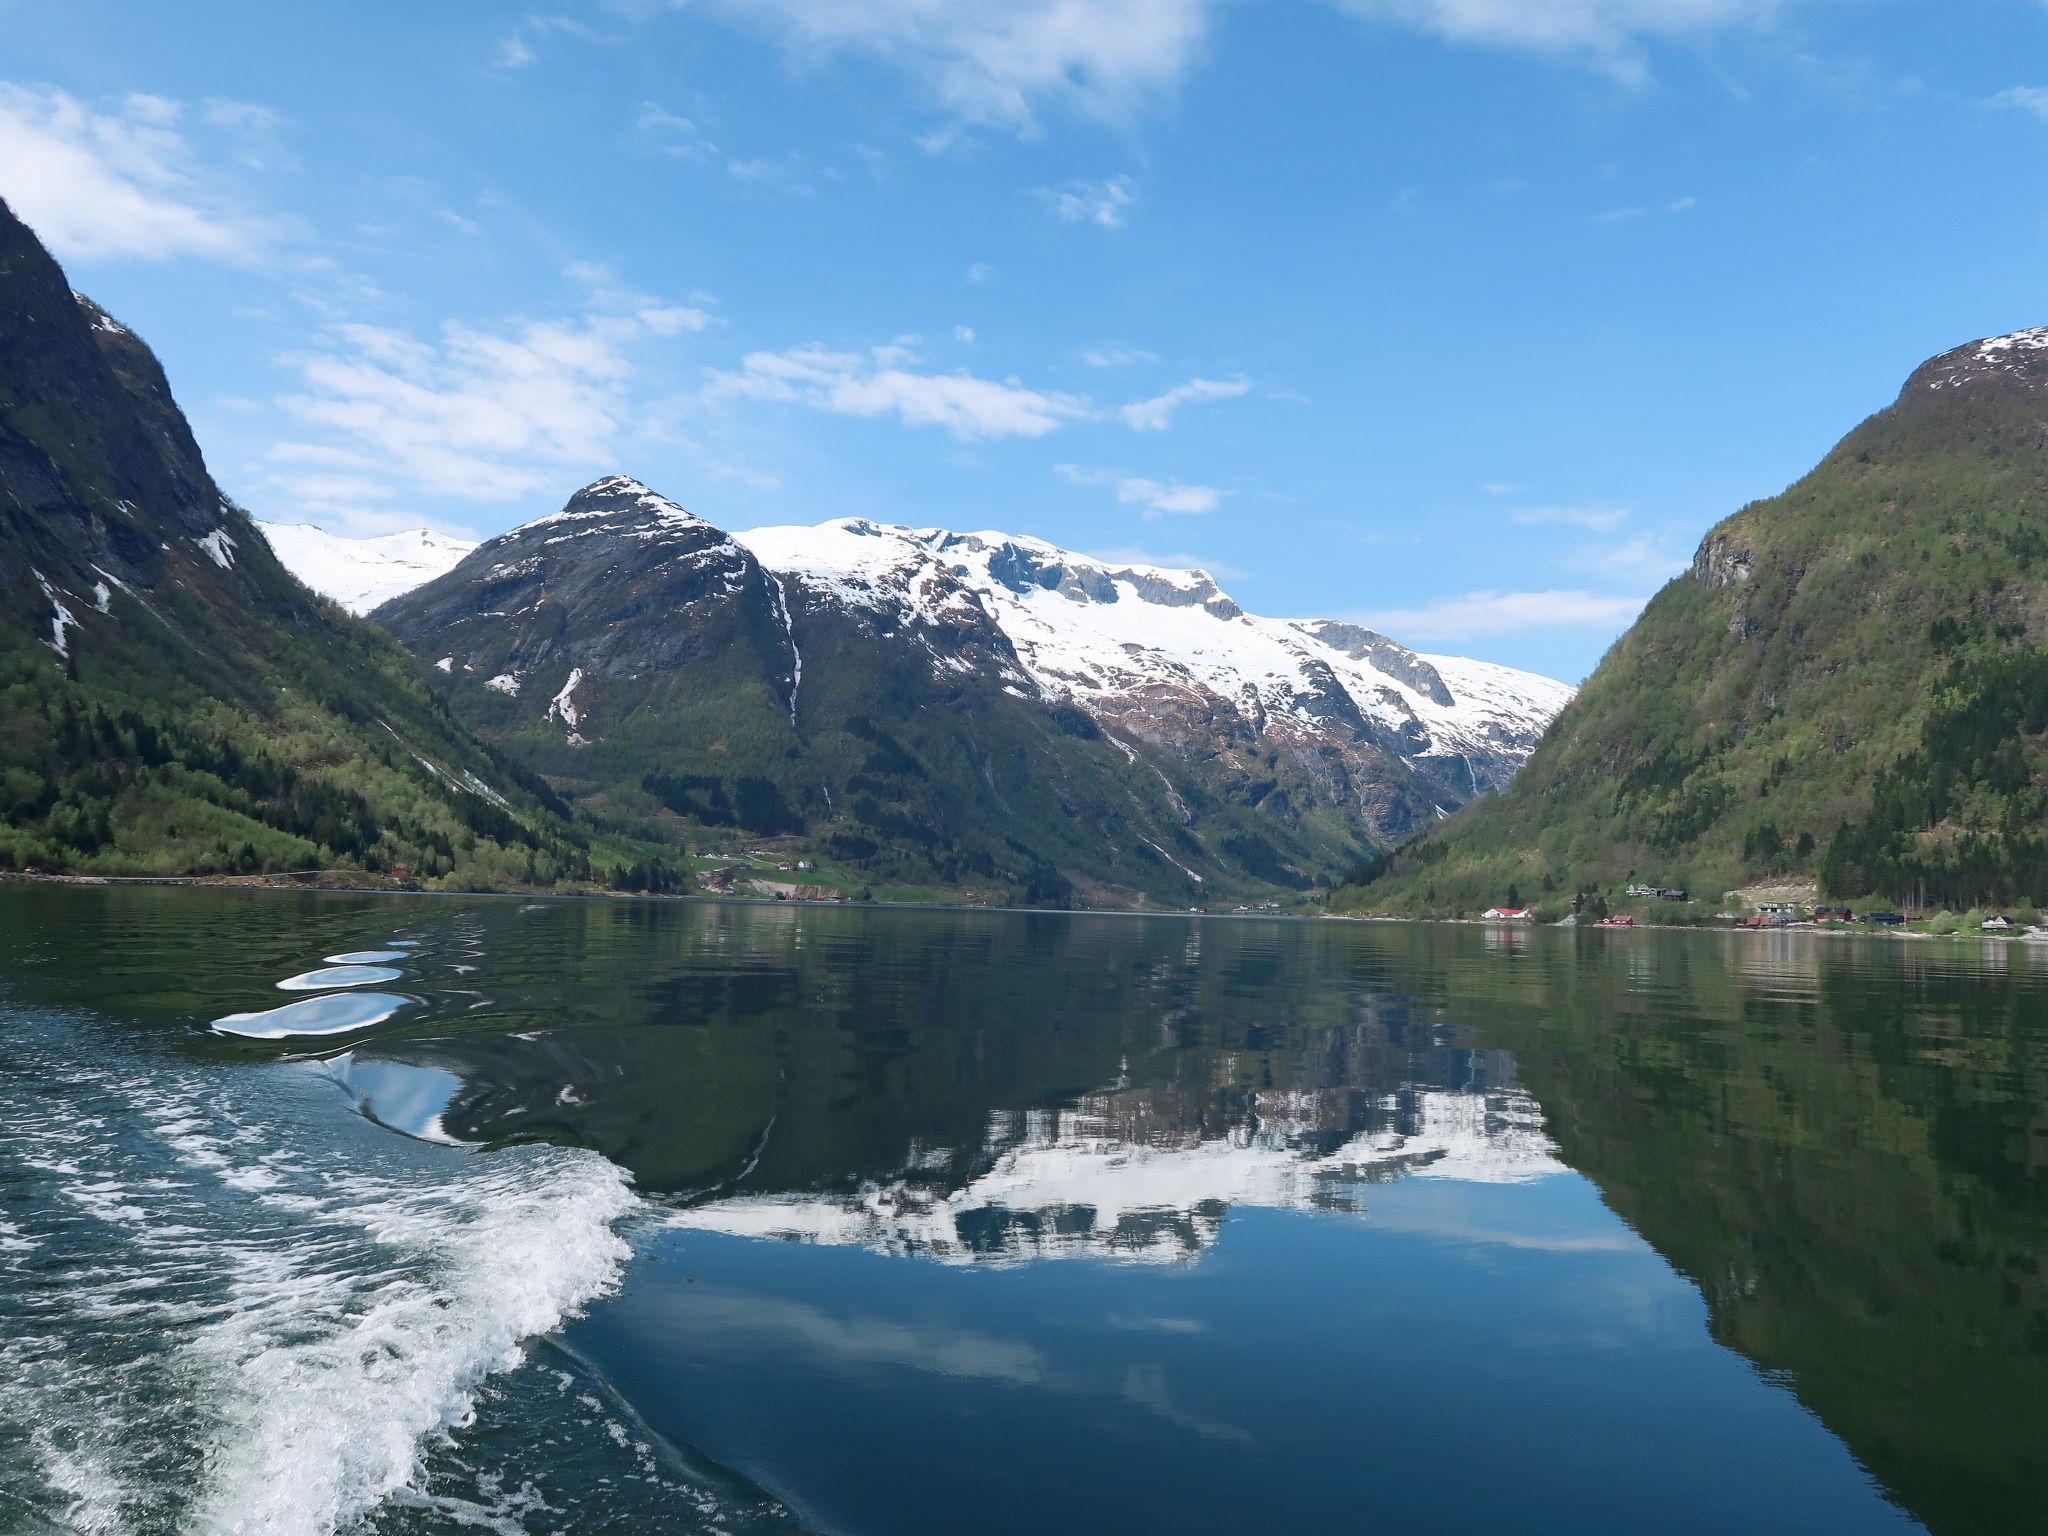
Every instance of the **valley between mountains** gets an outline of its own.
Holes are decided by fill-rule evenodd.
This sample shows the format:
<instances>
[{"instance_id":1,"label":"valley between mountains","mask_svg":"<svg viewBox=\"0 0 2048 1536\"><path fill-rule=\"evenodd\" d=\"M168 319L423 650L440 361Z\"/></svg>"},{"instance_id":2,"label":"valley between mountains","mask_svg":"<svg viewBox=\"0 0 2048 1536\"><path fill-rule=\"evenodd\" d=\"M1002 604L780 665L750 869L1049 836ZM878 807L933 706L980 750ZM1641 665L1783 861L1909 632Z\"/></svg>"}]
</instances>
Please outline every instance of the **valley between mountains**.
<instances>
[{"instance_id":1,"label":"valley between mountains","mask_svg":"<svg viewBox=\"0 0 2048 1536\"><path fill-rule=\"evenodd\" d=\"M1422 654L1348 623L1275 621L1246 614L1204 573L1096 561L1030 538L840 521L731 534L634 480L612 475L575 492L560 511L473 548L425 531L357 543L287 520L260 526L216 485L162 370L141 339L72 288L31 230L0 206L0 870L88 876L305 878L465 889L610 889L1172 908L1301 898L1509 781L1571 690L1506 667Z\"/></svg>"},{"instance_id":2,"label":"valley between mountains","mask_svg":"<svg viewBox=\"0 0 2048 1536\"><path fill-rule=\"evenodd\" d=\"M1170 909L1232 904L1447 916L1525 905L1539 918L1606 909L1635 888L1690 891L1655 917L1710 921L1723 893L1762 880L1868 905L2029 910L2048 897L2048 536L2048 330L2018 331L1944 352L1792 487L1719 523L1580 689L1497 664L1420 653L1353 623L1250 615L1204 572L1094 558L1024 535L844 519L732 532L624 474L590 482L554 512L478 545L424 530L356 541L288 519L259 523L220 490L148 346L69 283L31 231L0 204L0 873L299 879L460 889L576 889Z\"/></svg>"},{"instance_id":3,"label":"valley between mountains","mask_svg":"<svg viewBox=\"0 0 2048 1536\"><path fill-rule=\"evenodd\" d=\"M727 859L766 847L773 875L734 861L725 873L743 889L945 888L980 899L1182 906L1311 890L1507 781L1570 691L1552 681L1488 663L1420 655L1362 627L1248 616L1203 572L1098 561L1029 537L878 525L857 519L728 533L636 481L615 475L581 489L559 512L468 550L443 546L444 572L372 609L372 616L432 668L457 717L607 823ZM411 577L425 534L400 548L325 536L316 549L285 534L305 580L340 595Z\"/></svg>"}]
</instances>

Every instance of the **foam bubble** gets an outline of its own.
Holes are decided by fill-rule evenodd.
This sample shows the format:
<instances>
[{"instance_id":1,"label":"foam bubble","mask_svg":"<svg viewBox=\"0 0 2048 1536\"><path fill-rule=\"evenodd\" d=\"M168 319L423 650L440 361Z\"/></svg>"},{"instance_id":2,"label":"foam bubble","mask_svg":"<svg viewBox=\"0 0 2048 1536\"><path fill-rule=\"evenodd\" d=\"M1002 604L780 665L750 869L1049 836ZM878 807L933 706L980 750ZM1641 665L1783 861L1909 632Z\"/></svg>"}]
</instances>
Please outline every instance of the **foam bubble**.
<instances>
[{"instance_id":1,"label":"foam bubble","mask_svg":"<svg viewBox=\"0 0 2048 1536\"><path fill-rule=\"evenodd\" d=\"M343 1034L372 1027L387 1020L413 1001L401 995L377 992L327 993L265 1011L231 1014L214 1020L210 1028L219 1033L254 1039L276 1039Z\"/></svg>"},{"instance_id":2,"label":"foam bubble","mask_svg":"<svg viewBox=\"0 0 2048 1536\"><path fill-rule=\"evenodd\" d=\"M287 991L308 991L347 988L397 980L403 973L398 969L383 965L351 963L327 966L289 977L276 983L277 989Z\"/></svg>"}]
</instances>

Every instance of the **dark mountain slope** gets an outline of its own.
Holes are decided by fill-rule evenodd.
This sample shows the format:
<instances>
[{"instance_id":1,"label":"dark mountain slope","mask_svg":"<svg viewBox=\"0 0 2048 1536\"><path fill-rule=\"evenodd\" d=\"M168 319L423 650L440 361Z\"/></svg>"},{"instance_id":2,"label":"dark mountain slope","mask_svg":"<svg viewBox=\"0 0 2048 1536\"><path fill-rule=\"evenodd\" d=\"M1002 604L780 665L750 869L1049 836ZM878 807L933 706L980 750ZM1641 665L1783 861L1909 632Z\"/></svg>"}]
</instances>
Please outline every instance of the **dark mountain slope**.
<instances>
[{"instance_id":1,"label":"dark mountain slope","mask_svg":"<svg viewBox=\"0 0 2048 1536\"><path fill-rule=\"evenodd\" d=\"M490 541L445 575L377 610L375 618L448 678L449 700L464 720L599 813L703 847L785 835L860 881L945 885L1001 900L1143 902L1183 906L1219 895L1308 888L1371 849L1341 809L1304 811L1285 797L1150 746L1112 739L1087 712L1039 696L1004 632L975 592L936 563L888 602L852 601L831 581L770 573L743 544L639 484L617 476L581 490L560 513Z\"/></svg>"},{"instance_id":2,"label":"dark mountain slope","mask_svg":"<svg viewBox=\"0 0 2048 1536\"><path fill-rule=\"evenodd\" d=\"M1893 405L1867 420L1786 493L1746 507L1706 535L1689 569L1660 592L1551 727L1508 793L1462 811L1340 899L1348 905L1411 911L1468 911L1518 894L1559 910L1583 887L1612 897L1631 878L1710 895L1761 878L1818 879L1835 897L2009 902L2048 897L2042 786L2048 779L2048 591L2048 331L2030 331L1956 348L1917 369Z\"/></svg>"},{"instance_id":3,"label":"dark mountain slope","mask_svg":"<svg viewBox=\"0 0 2048 1536\"><path fill-rule=\"evenodd\" d=\"M413 660L383 636L313 595L284 570L246 517L216 487L156 360L140 340L72 289L31 231L0 203L0 867L176 874L340 866L473 881L546 880L587 872L585 853L542 802L546 789L482 747L448 717Z\"/></svg>"}]
</instances>

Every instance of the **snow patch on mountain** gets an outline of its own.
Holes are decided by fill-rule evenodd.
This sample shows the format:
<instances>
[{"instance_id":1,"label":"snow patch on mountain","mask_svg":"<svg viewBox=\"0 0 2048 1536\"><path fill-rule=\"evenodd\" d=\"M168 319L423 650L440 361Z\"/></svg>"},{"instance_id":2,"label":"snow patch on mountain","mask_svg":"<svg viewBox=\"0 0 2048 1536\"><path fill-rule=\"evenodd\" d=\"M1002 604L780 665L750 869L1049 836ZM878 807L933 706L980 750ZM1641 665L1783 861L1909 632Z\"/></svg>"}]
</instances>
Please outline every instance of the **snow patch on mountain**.
<instances>
[{"instance_id":1,"label":"snow patch on mountain","mask_svg":"<svg viewBox=\"0 0 2048 1536\"><path fill-rule=\"evenodd\" d=\"M1095 560L1036 538L987 531L964 534L843 519L812 527L775 525L734 534L768 568L853 607L881 611L898 624L940 627L963 606L980 609L1001 629L1042 697L1067 699L1098 714L1164 694L1225 699L1262 730L1284 721L1309 732L1344 726L1353 715L1415 741L1421 756L1521 754L1574 692L1567 684L1497 664L1419 655L1381 636L1346 624L1264 618L1244 613L1205 571Z\"/></svg>"},{"instance_id":2,"label":"snow patch on mountain","mask_svg":"<svg viewBox=\"0 0 2048 1536\"><path fill-rule=\"evenodd\" d=\"M312 525L263 521L256 524L281 562L303 583L358 616L447 572L476 548L478 544L422 528L376 537L349 538Z\"/></svg>"}]
</instances>

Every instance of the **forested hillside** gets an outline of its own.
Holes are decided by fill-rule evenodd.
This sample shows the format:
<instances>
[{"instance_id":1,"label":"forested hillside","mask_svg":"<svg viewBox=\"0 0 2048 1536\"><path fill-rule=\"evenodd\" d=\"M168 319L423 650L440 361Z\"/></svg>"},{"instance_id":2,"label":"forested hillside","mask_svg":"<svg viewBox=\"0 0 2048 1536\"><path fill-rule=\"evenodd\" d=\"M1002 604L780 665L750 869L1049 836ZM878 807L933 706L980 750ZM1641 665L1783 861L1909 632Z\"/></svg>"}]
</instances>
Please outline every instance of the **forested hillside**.
<instances>
[{"instance_id":1,"label":"forested hillside","mask_svg":"<svg viewBox=\"0 0 2048 1536\"><path fill-rule=\"evenodd\" d=\"M32 232L0 203L0 869L145 874L196 874L325 869L476 885L545 884L607 873L544 784L476 741L448 715L419 667L395 642L303 588L277 561L246 515L217 488L156 360L139 338L72 289Z\"/></svg>"},{"instance_id":2,"label":"forested hillside","mask_svg":"<svg viewBox=\"0 0 2048 1536\"><path fill-rule=\"evenodd\" d=\"M1894 405L1867 420L1784 494L1747 506L1706 535L1689 569L1658 594L1556 721L1509 791L1464 810L1426 837L1360 871L1339 906L1413 912L1468 913L1516 894L1558 915L1578 900L1616 899L1626 881L1685 888L1708 899L1748 882L1813 880L1831 897L1956 907L2048 899L2048 740L2048 331L2031 331L1962 346L1917 369Z\"/></svg>"}]
</instances>

